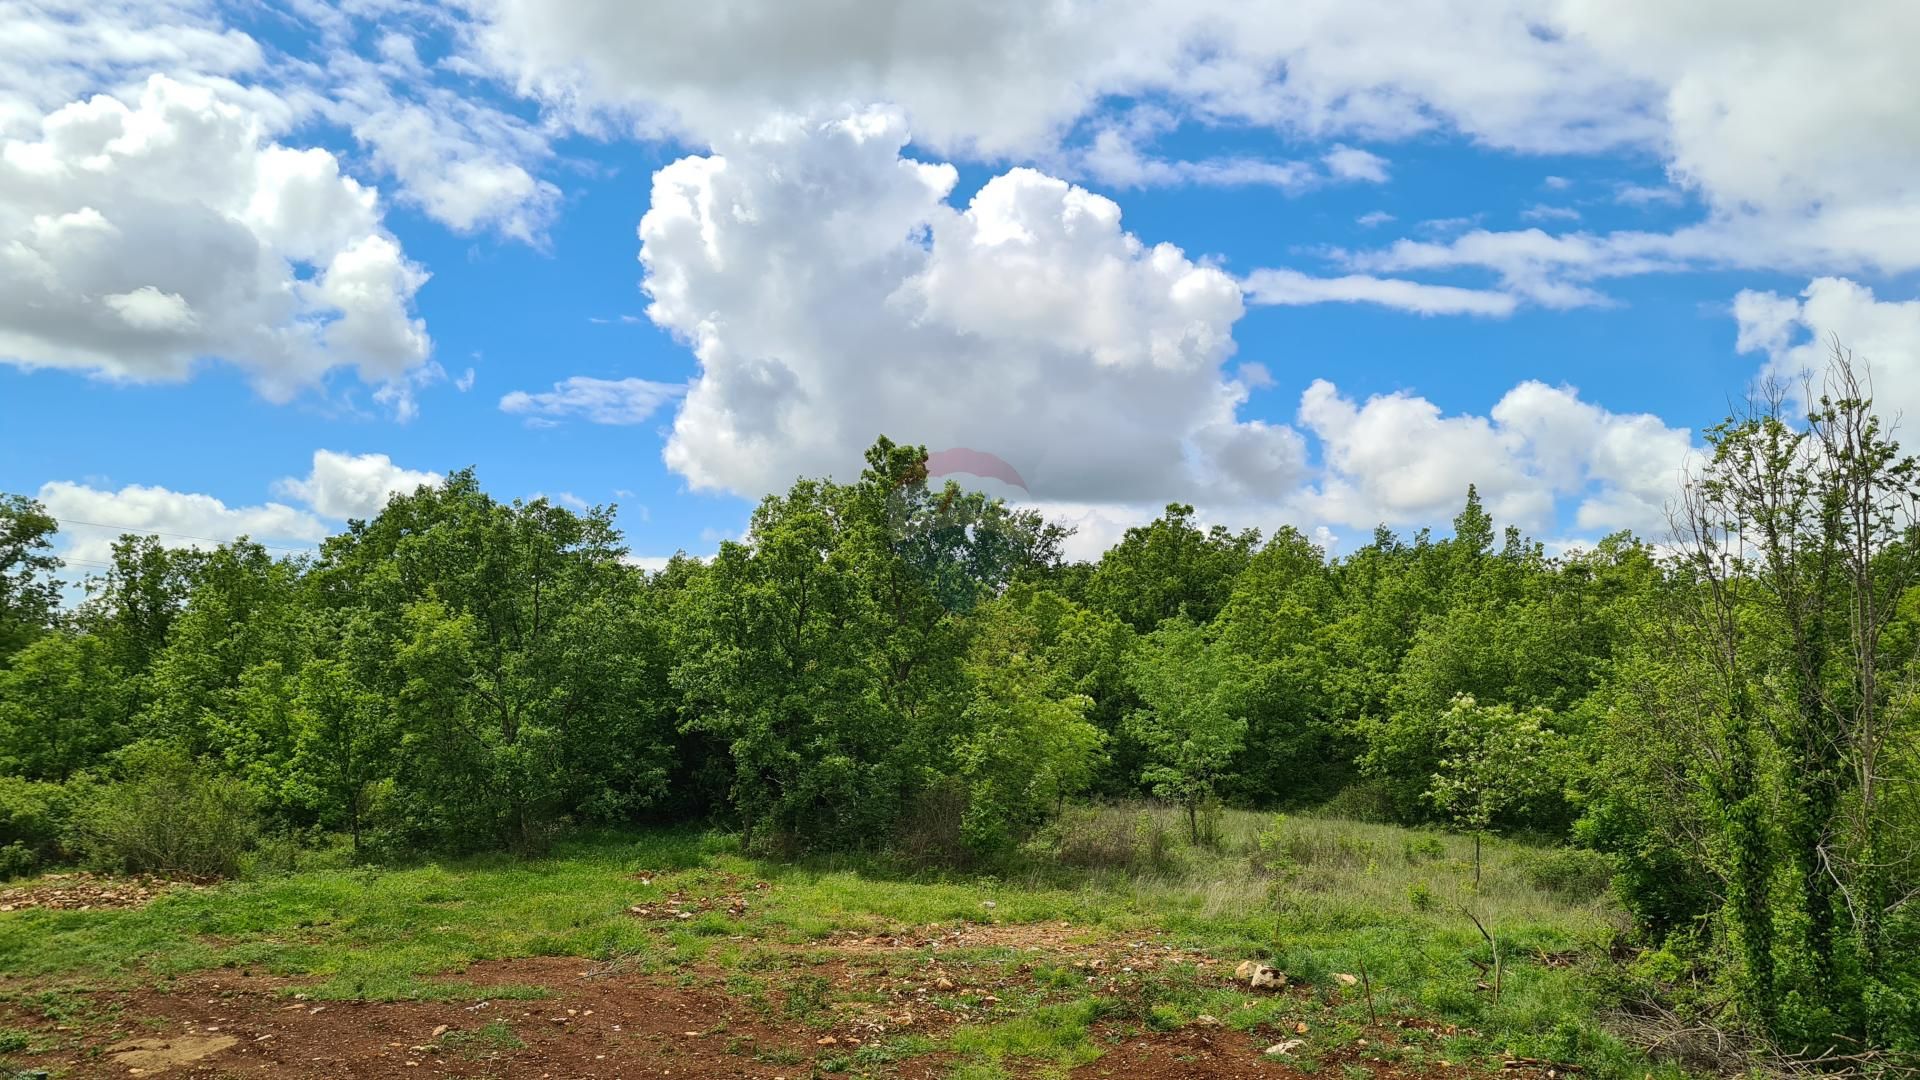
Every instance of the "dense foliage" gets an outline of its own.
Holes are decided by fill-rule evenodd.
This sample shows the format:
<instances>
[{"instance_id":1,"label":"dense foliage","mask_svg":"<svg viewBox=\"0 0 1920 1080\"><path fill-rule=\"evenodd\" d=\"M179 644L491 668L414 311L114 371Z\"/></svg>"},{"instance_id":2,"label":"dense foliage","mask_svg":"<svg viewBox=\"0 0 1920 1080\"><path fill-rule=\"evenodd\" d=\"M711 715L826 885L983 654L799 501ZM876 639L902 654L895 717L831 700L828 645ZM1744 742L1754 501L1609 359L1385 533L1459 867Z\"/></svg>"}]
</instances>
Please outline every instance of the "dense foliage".
<instances>
[{"instance_id":1,"label":"dense foliage","mask_svg":"<svg viewBox=\"0 0 1920 1080\"><path fill-rule=\"evenodd\" d=\"M75 606L62 610L51 541L59 524L29 499L0 499L0 869L13 874L73 858L111 866L227 873L255 837L339 831L359 850L538 849L571 823L717 819L765 851L884 849L937 864L992 864L1015 856L1078 794L1156 796L1180 806L1193 842L1220 801L1272 809L1327 802L1352 816L1572 839L1586 849L1541 870L1545 876L1610 872L1645 941L1692 968L1707 1000L1791 1048L1821 1048L1842 1037L1911 1049L1920 1032L1920 872L1920 586L1919 473L1882 432L1842 362L1811 416L1791 420L1777 398L1712 430L1669 546L1657 549L1624 534L1560 556L1493 522L1470 487L1450 537L1389 533L1334 560L1291 528L1271 536L1202 527L1177 503L1088 566L1062 559L1064 532L1035 514L927 480L924 451L879 440L854 483L806 480L760 503L742 540L650 574L631 564L610 512L493 499L469 470L391 500L307 557L277 558L250 541L196 553L129 535Z\"/></svg>"}]
</instances>

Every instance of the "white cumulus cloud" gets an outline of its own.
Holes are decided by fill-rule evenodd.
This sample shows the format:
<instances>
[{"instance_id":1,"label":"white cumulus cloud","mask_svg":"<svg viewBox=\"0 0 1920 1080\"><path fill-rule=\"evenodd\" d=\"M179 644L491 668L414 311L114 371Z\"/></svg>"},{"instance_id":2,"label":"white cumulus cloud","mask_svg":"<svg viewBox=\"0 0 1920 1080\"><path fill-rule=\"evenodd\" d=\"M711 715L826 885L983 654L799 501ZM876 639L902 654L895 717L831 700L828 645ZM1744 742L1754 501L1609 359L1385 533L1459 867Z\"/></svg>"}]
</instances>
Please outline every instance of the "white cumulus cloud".
<instances>
[{"instance_id":1,"label":"white cumulus cloud","mask_svg":"<svg viewBox=\"0 0 1920 1080\"><path fill-rule=\"evenodd\" d=\"M323 449L314 452L311 472L304 478L287 477L275 483L273 492L305 503L322 516L334 519L368 519L377 515L393 493L409 493L423 485L437 485L444 478L438 473L408 469L397 466L387 454L371 453L354 455Z\"/></svg>"},{"instance_id":2,"label":"white cumulus cloud","mask_svg":"<svg viewBox=\"0 0 1920 1080\"><path fill-rule=\"evenodd\" d=\"M375 386L400 385L428 360L431 346L423 324L410 313L414 293L427 278L383 228L375 193L343 174L332 153L274 143L261 116L207 88L155 76L129 99L103 95L65 105L40 118L33 134L0 139L0 360L24 366L79 369L125 380L180 380L203 358L241 367L265 396L282 402L343 366Z\"/></svg>"},{"instance_id":3,"label":"white cumulus cloud","mask_svg":"<svg viewBox=\"0 0 1920 1080\"><path fill-rule=\"evenodd\" d=\"M70 481L54 481L44 484L35 495L51 515L61 520L61 557L85 563L109 562L113 543L124 533L157 535L163 546L209 548L244 535L263 543L304 546L316 543L327 535L328 527L313 514L278 502L232 507L212 496L137 484L110 491Z\"/></svg>"},{"instance_id":4,"label":"white cumulus cloud","mask_svg":"<svg viewBox=\"0 0 1920 1080\"><path fill-rule=\"evenodd\" d=\"M1880 300L1872 289L1844 277L1815 278L1797 297L1750 290L1739 293L1734 302L1740 350L1766 354L1761 376L1780 380L1798 401L1805 376L1820 376L1835 341L1850 351L1869 377L1876 410L1906 444L1920 446L1915 430L1920 421L1920 300Z\"/></svg>"},{"instance_id":5,"label":"white cumulus cloud","mask_svg":"<svg viewBox=\"0 0 1920 1080\"><path fill-rule=\"evenodd\" d=\"M1441 521L1458 509L1469 484L1476 485L1494 518L1538 532L1555 528L1560 498L1575 499L1574 526L1596 533L1631 528L1645 536L1664 533L1666 501L1676 493L1690 447L1690 434L1646 414L1617 414L1580 399L1576 391L1527 380L1508 392L1487 415L1446 415L1430 400L1405 392L1375 396L1358 403L1319 379L1302 396L1299 419L1320 441L1326 471L1304 500L1310 517L1353 527Z\"/></svg>"},{"instance_id":6,"label":"white cumulus cloud","mask_svg":"<svg viewBox=\"0 0 1920 1080\"><path fill-rule=\"evenodd\" d=\"M995 453L1020 471L1035 498L1098 503L1190 497L1249 500L1289 490L1301 474L1304 448L1298 432L1235 415L1247 388L1221 375L1243 307L1238 284L1168 244L1150 245L1122 229L1117 204L1033 169L1015 169L989 180L962 210L947 201L958 176L953 167L902 158L908 132L898 112L871 110L829 123L785 121L660 169L640 232L650 318L691 345L700 363L665 450L667 464L696 487L754 495L785 486L797 475L850 475L874 436Z\"/></svg>"}]
</instances>

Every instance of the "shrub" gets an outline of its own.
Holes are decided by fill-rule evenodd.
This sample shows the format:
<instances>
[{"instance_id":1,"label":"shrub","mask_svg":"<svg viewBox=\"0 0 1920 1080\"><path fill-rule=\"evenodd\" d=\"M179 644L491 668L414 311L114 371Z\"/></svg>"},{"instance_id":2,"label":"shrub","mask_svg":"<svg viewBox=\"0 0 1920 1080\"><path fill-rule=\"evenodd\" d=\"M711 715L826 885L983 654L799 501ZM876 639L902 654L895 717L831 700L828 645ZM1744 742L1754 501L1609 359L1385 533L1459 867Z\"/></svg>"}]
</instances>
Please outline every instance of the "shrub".
<instances>
[{"instance_id":1,"label":"shrub","mask_svg":"<svg viewBox=\"0 0 1920 1080\"><path fill-rule=\"evenodd\" d=\"M73 801L67 789L60 784L30 781L14 777L0 777L0 880L30 874L64 857L61 839L67 827Z\"/></svg>"},{"instance_id":2,"label":"shrub","mask_svg":"<svg viewBox=\"0 0 1920 1080\"><path fill-rule=\"evenodd\" d=\"M1428 912L1435 910L1438 906L1438 902L1430 886L1424 882L1417 882L1409 886L1407 893L1409 903L1415 911Z\"/></svg>"},{"instance_id":3,"label":"shrub","mask_svg":"<svg viewBox=\"0 0 1920 1080\"><path fill-rule=\"evenodd\" d=\"M967 794L955 783L938 783L920 792L910 803L900 823L897 847L901 857L913 865L958 867L969 863L971 854L963 826L968 807Z\"/></svg>"},{"instance_id":4,"label":"shrub","mask_svg":"<svg viewBox=\"0 0 1920 1080\"><path fill-rule=\"evenodd\" d=\"M1559 848L1527 853L1520 861L1520 870L1534 887L1578 898L1598 896L1609 888L1614 870L1614 861L1605 854L1581 848Z\"/></svg>"},{"instance_id":5,"label":"shrub","mask_svg":"<svg viewBox=\"0 0 1920 1080\"><path fill-rule=\"evenodd\" d=\"M238 871L243 853L251 846L258 832L254 795L238 780L212 772L175 747L153 744L135 745L120 756L118 780L99 785L97 792L74 817L73 842L88 861L99 868L127 872L167 871L198 876L230 876Z\"/></svg>"},{"instance_id":6,"label":"shrub","mask_svg":"<svg viewBox=\"0 0 1920 1080\"><path fill-rule=\"evenodd\" d=\"M1224 842L1224 809L1217 800L1209 800L1199 806L1194 817L1194 831L1193 840L1196 846L1212 850L1221 850Z\"/></svg>"},{"instance_id":7,"label":"shrub","mask_svg":"<svg viewBox=\"0 0 1920 1080\"><path fill-rule=\"evenodd\" d=\"M1414 865L1435 861L1444 858L1446 854L1446 845L1440 837L1428 834L1422 834L1408 839L1405 844L1404 852L1407 863Z\"/></svg>"},{"instance_id":8,"label":"shrub","mask_svg":"<svg viewBox=\"0 0 1920 1080\"><path fill-rule=\"evenodd\" d=\"M1166 870L1174 864L1175 837L1161 817L1144 810L1130 815L1119 807L1093 807L1068 810L1038 838L1061 864L1088 869L1112 869L1133 872Z\"/></svg>"},{"instance_id":9,"label":"shrub","mask_svg":"<svg viewBox=\"0 0 1920 1080\"><path fill-rule=\"evenodd\" d=\"M1372 823L1392 823L1396 821L1391 793L1386 784L1377 780L1368 780L1346 786L1319 809L1322 816Z\"/></svg>"},{"instance_id":10,"label":"shrub","mask_svg":"<svg viewBox=\"0 0 1920 1080\"><path fill-rule=\"evenodd\" d=\"M1256 871L1272 875L1282 874L1293 868L1293 860L1286 849L1286 814L1276 814L1255 839L1251 860Z\"/></svg>"}]
</instances>

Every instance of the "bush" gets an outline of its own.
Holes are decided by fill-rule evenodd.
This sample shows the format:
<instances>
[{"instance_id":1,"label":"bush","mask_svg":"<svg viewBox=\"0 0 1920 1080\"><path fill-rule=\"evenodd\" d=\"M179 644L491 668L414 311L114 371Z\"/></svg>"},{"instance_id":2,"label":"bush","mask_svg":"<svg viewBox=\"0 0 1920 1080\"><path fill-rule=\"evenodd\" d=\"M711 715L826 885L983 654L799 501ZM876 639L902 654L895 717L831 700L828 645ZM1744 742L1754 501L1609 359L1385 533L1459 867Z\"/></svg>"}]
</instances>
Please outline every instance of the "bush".
<instances>
[{"instance_id":1,"label":"bush","mask_svg":"<svg viewBox=\"0 0 1920 1080\"><path fill-rule=\"evenodd\" d=\"M30 781L14 777L0 777L0 880L31 874L65 857L61 841L68 824L72 803L69 792L60 784Z\"/></svg>"},{"instance_id":2,"label":"bush","mask_svg":"<svg viewBox=\"0 0 1920 1080\"><path fill-rule=\"evenodd\" d=\"M1269 875L1282 875L1294 869L1294 862L1287 850L1286 814L1275 814L1270 822L1257 836L1250 854L1253 867L1258 872Z\"/></svg>"},{"instance_id":3,"label":"bush","mask_svg":"<svg viewBox=\"0 0 1920 1080\"><path fill-rule=\"evenodd\" d=\"M1422 834L1407 840L1404 847L1404 854L1408 865L1417 865L1442 859L1446 854L1446 845L1440 837L1428 834Z\"/></svg>"},{"instance_id":4,"label":"bush","mask_svg":"<svg viewBox=\"0 0 1920 1080\"><path fill-rule=\"evenodd\" d=\"M172 872L204 877L231 876L239 870L242 856L252 845L258 832L254 795L238 780L211 772L178 748L148 743L130 748L120 756L118 779L101 785L74 819L73 844L96 868L126 872Z\"/></svg>"},{"instance_id":5,"label":"bush","mask_svg":"<svg viewBox=\"0 0 1920 1080\"><path fill-rule=\"evenodd\" d=\"M972 855L963 826L968 807L967 795L956 783L938 783L920 792L910 803L900 825L896 843L899 854L911 865L923 867L956 867L968 865Z\"/></svg>"},{"instance_id":6,"label":"bush","mask_svg":"<svg viewBox=\"0 0 1920 1080\"><path fill-rule=\"evenodd\" d=\"M1119 807L1071 808L1038 838L1060 863L1078 868L1162 872L1174 865L1174 834L1160 817L1145 810L1132 814Z\"/></svg>"},{"instance_id":7,"label":"bush","mask_svg":"<svg viewBox=\"0 0 1920 1080\"><path fill-rule=\"evenodd\" d=\"M1614 860L1605 854L1581 848L1558 848L1529 853L1520 859L1519 864L1522 873L1534 887L1576 898L1586 898L1600 895L1608 890L1614 871Z\"/></svg>"},{"instance_id":8,"label":"bush","mask_svg":"<svg viewBox=\"0 0 1920 1080\"><path fill-rule=\"evenodd\" d=\"M1361 822L1383 824L1396 822L1391 792L1386 784L1377 780L1367 780L1347 786L1325 803L1318 812L1323 816Z\"/></svg>"}]
</instances>

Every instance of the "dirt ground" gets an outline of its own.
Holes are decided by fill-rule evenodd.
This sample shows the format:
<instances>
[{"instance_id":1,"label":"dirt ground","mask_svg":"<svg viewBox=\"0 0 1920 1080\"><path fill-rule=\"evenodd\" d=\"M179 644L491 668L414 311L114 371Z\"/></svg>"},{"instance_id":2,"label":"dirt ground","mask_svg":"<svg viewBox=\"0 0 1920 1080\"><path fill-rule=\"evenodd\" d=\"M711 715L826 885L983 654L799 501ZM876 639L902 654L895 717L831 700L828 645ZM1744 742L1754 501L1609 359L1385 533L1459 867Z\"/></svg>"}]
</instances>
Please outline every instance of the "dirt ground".
<instances>
[{"instance_id":1,"label":"dirt ground","mask_svg":"<svg viewBox=\"0 0 1920 1080\"><path fill-rule=\"evenodd\" d=\"M798 1080L879 1040L909 1032L937 1038L959 1019L935 1008L917 1011L896 986L890 1003L842 1016L828 1029L793 1022L715 986L683 986L676 975L628 973L578 959L534 958L477 965L458 976L476 987L540 985L553 991L548 999L463 1002L318 1002L293 999L286 981L232 972L180 981L171 989L93 994L95 1014L115 1018L61 1051L15 1056L16 1064L73 1077L468 1078L507 1078L746 1077ZM1249 1035L1222 1030L1127 1035L1101 1031L1109 1052L1073 1076L1119 1080L1298 1076L1282 1062L1262 1058ZM862 1068L908 1080L947 1076L957 1062L947 1054L931 1054ZM822 966L836 986L874 978L876 969L853 961ZM4 1022L59 1039L58 1026L14 1008ZM934 966L912 977L944 979ZM510 1028L511 1041L488 1036Z\"/></svg>"},{"instance_id":2,"label":"dirt ground","mask_svg":"<svg viewBox=\"0 0 1920 1080\"><path fill-rule=\"evenodd\" d=\"M1210 957L1171 947L1150 934L1131 938L1102 937L1065 923L1002 925L964 923L866 935L845 933L801 947L780 947L788 956L755 985L732 984L721 970L646 971L618 963L551 957L485 962L445 977L469 988L502 988L498 1000L351 1002L306 1000L301 982L235 969L186 977L168 987L85 993L84 1018L43 1016L22 1004L0 1005L0 1026L29 1031L44 1052L11 1055L13 1065L48 1070L58 1077L471 1078L558 1080L565 1078L744 1077L790 1080L848 1073L916 1079L949 1076L961 1060L943 1051L876 1062L875 1049L906 1035L938 1041L961 1023L1006 1019L972 1011L1014 989L1040 965L1071 966L1095 991L1122 992L1133 978L1174 963L1230 974ZM1208 1080L1304 1077L1283 1059L1262 1056L1268 1038L1214 1024L1163 1033L1119 1024L1093 1029L1104 1054L1070 1075L1111 1080ZM1367 1059L1365 1050L1343 1048L1319 1054L1319 1075L1348 1075L1358 1065L1378 1080L1405 1080L1402 1070ZM829 985L835 1005L794 1020L786 988L799 976ZM942 955L957 950L1009 950L1013 959L985 966ZM671 902L637 917L676 919ZM550 996L523 1001L526 987L542 987ZM1466 1070L1424 1070L1426 1078Z\"/></svg>"}]
</instances>

